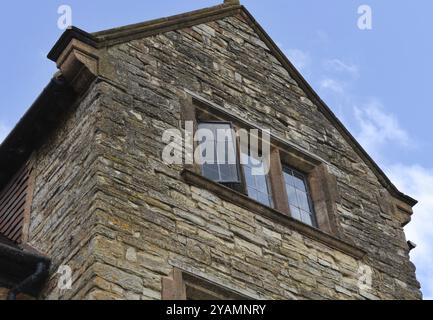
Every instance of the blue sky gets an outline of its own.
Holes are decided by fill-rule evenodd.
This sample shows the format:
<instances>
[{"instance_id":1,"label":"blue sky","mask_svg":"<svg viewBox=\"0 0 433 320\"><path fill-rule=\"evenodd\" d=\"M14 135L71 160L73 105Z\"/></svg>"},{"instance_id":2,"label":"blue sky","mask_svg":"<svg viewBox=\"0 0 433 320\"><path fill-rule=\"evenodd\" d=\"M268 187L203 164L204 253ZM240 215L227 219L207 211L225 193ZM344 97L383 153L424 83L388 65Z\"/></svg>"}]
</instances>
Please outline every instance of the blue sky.
<instances>
[{"instance_id":1,"label":"blue sky","mask_svg":"<svg viewBox=\"0 0 433 320\"><path fill-rule=\"evenodd\" d=\"M418 199L420 203L416 208L412 223L406 229L408 238L419 245L412 254L425 297L433 300L433 177L431 119L433 113L429 96L432 90L433 63L432 59L433 43L429 30L433 30L433 1L425 0L416 1L332 0L321 1L313 0L244 0L242 1L316 90L401 190ZM0 38L2 39L0 85L0 142L12 128L48 82L55 69L54 63L46 59L46 55L62 31L57 28L57 8L63 4L71 5L73 24L90 32L170 15L217 4L223 0L177 1L161 0L157 2L133 0L113 1L95 0L91 1L77 0L63 1L45 0L4 2L0 14ZM373 22L372 30L360 30L357 26L359 5L371 6Z\"/></svg>"}]
</instances>

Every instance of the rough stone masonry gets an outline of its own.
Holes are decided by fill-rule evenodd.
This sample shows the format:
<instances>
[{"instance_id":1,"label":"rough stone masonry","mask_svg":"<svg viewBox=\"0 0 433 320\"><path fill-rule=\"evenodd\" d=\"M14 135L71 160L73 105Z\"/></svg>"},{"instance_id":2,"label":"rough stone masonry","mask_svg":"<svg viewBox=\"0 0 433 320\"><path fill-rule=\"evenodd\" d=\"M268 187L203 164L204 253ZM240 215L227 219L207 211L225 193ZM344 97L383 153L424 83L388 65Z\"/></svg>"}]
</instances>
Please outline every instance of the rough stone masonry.
<instances>
[{"instance_id":1,"label":"rough stone masonry","mask_svg":"<svg viewBox=\"0 0 433 320\"><path fill-rule=\"evenodd\" d=\"M41 297L47 299L162 299L163 279L170 276L175 268L256 299L421 299L421 294L402 226L410 220L405 204L389 192L372 169L306 92L252 25L238 5L229 3L212 10L212 17L193 13L195 23L188 23L188 15L177 17L177 25L163 27L157 32L145 31L122 35L122 29L92 35L98 42L70 40L77 49L74 59L87 67L95 77L83 77L75 87L87 86L79 102L61 117L57 128L32 155L35 171L35 186L32 204L28 244L52 259L51 275ZM270 129L277 136L325 160L328 170L335 179L337 196L334 207L337 226L343 240L365 251L365 257L358 258L265 216L244 208L209 190L191 185L181 177L183 165L165 165L161 158L163 130L181 127L183 102L187 96L186 89L228 110L240 118ZM73 283L70 290L59 290L57 268L65 264L72 269ZM69 61L70 43L56 62L67 79L74 63ZM363 287L363 269L371 273L371 283ZM157 20L155 28L164 20Z\"/></svg>"}]
</instances>

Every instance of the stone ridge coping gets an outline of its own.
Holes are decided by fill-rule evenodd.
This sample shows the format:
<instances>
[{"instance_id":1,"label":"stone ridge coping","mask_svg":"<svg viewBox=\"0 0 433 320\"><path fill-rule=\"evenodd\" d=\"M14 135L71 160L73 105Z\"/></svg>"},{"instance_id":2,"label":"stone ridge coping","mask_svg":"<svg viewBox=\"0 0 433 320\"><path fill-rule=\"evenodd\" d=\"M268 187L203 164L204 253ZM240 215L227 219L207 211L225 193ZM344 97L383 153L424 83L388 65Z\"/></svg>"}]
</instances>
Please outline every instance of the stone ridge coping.
<instances>
[{"instance_id":1,"label":"stone ridge coping","mask_svg":"<svg viewBox=\"0 0 433 320\"><path fill-rule=\"evenodd\" d=\"M184 28L184 23L191 24L197 24L197 20L204 18L206 21L215 20L214 16L218 17L223 14L230 15L242 8L240 5L232 4L228 3L180 14L168 17L165 17L148 21L116 28L106 30L98 32L92 33L92 36L96 37L100 41L107 41L114 40L121 37L123 42L124 36L129 36L155 30L160 33L162 28L173 26L175 29Z\"/></svg>"},{"instance_id":2,"label":"stone ridge coping","mask_svg":"<svg viewBox=\"0 0 433 320\"><path fill-rule=\"evenodd\" d=\"M239 12L242 7L241 5L229 3L225 3L220 5L167 17L152 20L144 22L106 30L94 33L90 33L73 26L69 27L62 35L48 54L48 58L55 62L72 39L77 39L89 45L99 48L112 45L141 37L146 37L164 32L192 26L232 15Z\"/></svg>"},{"instance_id":3,"label":"stone ridge coping","mask_svg":"<svg viewBox=\"0 0 433 320\"><path fill-rule=\"evenodd\" d=\"M367 254L367 252L347 242L326 233L318 229L305 224L281 212L260 203L239 192L233 190L206 178L186 168L181 174L182 177L186 182L195 186L212 192L224 199L234 204L270 219L271 221L279 223L287 227L291 230L295 231L313 240L315 240L350 256L356 259L361 260L365 258Z\"/></svg>"}]
</instances>

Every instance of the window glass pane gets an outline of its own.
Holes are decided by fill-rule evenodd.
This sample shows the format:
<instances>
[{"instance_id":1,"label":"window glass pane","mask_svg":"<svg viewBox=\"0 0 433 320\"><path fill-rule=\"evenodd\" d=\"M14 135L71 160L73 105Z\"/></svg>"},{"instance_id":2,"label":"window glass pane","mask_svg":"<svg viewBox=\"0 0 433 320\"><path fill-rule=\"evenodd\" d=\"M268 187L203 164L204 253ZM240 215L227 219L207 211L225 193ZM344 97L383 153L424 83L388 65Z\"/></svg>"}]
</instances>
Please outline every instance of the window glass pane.
<instances>
[{"instance_id":1,"label":"window glass pane","mask_svg":"<svg viewBox=\"0 0 433 320\"><path fill-rule=\"evenodd\" d=\"M298 190L296 191L299 204L299 208L305 211L310 211L310 205L309 207L308 197L306 193Z\"/></svg>"},{"instance_id":2,"label":"window glass pane","mask_svg":"<svg viewBox=\"0 0 433 320\"><path fill-rule=\"evenodd\" d=\"M313 223L312 221L311 214L309 212L301 211L302 221L303 222L306 224L311 225L312 227Z\"/></svg>"},{"instance_id":3,"label":"window glass pane","mask_svg":"<svg viewBox=\"0 0 433 320\"><path fill-rule=\"evenodd\" d=\"M200 136L199 142L198 140L199 145L202 145L208 138L204 135Z\"/></svg>"},{"instance_id":4,"label":"window glass pane","mask_svg":"<svg viewBox=\"0 0 433 320\"><path fill-rule=\"evenodd\" d=\"M267 193L268 189L266 176L262 175L263 176L255 176L256 183L257 187L258 190L262 192Z\"/></svg>"},{"instance_id":5,"label":"window glass pane","mask_svg":"<svg viewBox=\"0 0 433 320\"><path fill-rule=\"evenodd\" d=\"M291 186L287 186L288 199L290 204L296 206L298 206L298 202L296 194L296 190L295 188Z\"/></svg>"},{"instance_id":6,"label":"window glass pane","mask_svg":"<svg viewBox=\"0 0 433 320\"><path fill-rule=\"evenodd\" d=\"M259 192L258 194L258 198L257 200L261 203L267 206L270 206L271 205L269 197L266 193Z\"/></svg>"},{"instance_id":7,"label":"window glass pane","mask_svg":"<svg viewBox=\"0 0 433 320\"><path fill-rule=\"evenodd\" d=\"M292 171L287 169L288 172L284 172L284 176L285 182L286 184L291 186L295 186L295 185L294 177L293 177L291 172Z\"/></svg>"},{"instance_id":8,"label":"window glass pane","mask_svg":"<svg viewBox=\"0 0 433 320\"><path fill-rule=\"evenodd\" d=\"M216 135L215 128L214 124L208 123L201 123L198 125L199 135L200 133L199 140L201 142L208 140L209 142L217 140L216 139Z\"/></svg>"},{"instance_id":9,"label":"window glass pane","mask_svg":"<svg viewBox=\"0 0 433 320\"><path fill-rule=\"evenodd\" d=\"M216 182L239 182L238 165L236 150L236 140L233 134L232 128L229 123L207 123L206 122L198 124L199 134L203 135L199 138L199 144L202 149L201 152L202 160L206 161L202 169L204 176ZM211 151L207 150L212 147ZM203 144L206 140L207 143Z\"/></svg>"},{"instance_id":10,"label":"window glass pane","mask_svg":"<svg viewBox=\"0 0 433 320\"><path fill-rule=\"evenodd\" d=\"M199 134L198 141L199 146L200 150L201 159L206 163L210 165L216 164L216 152L213 129L204 124L199 124L199 130L197 134Z\"/></svg>"},{"instance_id":11,"label":"window glass pane","mask_svg":"<svg viewBox=\"0 0 433 320\"><path fill-rule=\"evenodd\" d=\"M252 175L252 171L250 167L248 166L244 166L244 173L247 186L253 186L255 182L254 177Z\"/></svg>"},{"instance_id":12,"label":"window glass pane","mask_svg":"<svg viewBox=\"0 0 433 320\"><path fill-rule=\"evenodd\" d=\"M252 188L248 188L248 193L249 197L250 197L255 200L258 200L258 192L256 190Z\"/></svg>"},{"instance_id":13,"label":"window glass pane","mask_svg":"<svg viewBox=\"0 0 433 320\"><path fill-rule=\"evenodd\" d=\"M301 214L300 210L296 207L292 206L290 206L290 212L292 217L300 221L302 221L301 218Z\"/></svg>"},{"instance_id":14,"label":"window glass pane","mask_svg":"<svg viewBox=\"0 0 433 320\"><path fill-rule=\"evenodd\" d=\"M301 174L289 168L284 168L284 178L286 183L286 187L290 209L292 217L303 222L304 223L312 226L315 224L314 220L314 216L313 209L311 206L311 201L305 177Z\"/></svg>"},{"instance_id":15,"label":"window glass pane","mask_svg":"<svg viewBox=\"0 0 433 320\"><path fill-rule=\"evenodd\" d=\"M215 181L219 181L219 176L218 167L216 164L214 165L205 164L202 166L203 176L211 180Z\"/></svg>"},{"instance_id":16,"label":"window glass pane","mask_svg":"<svg viewBox=\"0 0 433 320\"><path fill-rule=\"evenodd\" d=\"M307 191L306 188L305 182L303 177L300 175L296 173L295 172L295 176L293 176L294 183L296 188L305 192Z\"/></svg>"},{"instance_id":17,"label":"window glass pane","mask_svg":"<svg viewBox=\"0 0 433 320\"><path fill-rule=\"evenodd\" d=\"M221 182L237 182L238 173L237 169L237 165L232 165L228 164L230 165L219 165L219 166L221 177L220 176ZM236 178L235 180L233 179Z\"/></svg>"},{"instance_id":18,"label":"window glass pane","mask_svg":"<svg viewBox=\"0 0 433 320\"><path fill-rule=\"evenodd\" d=\"M217 162L216 163L217 158L216 157L217 155L215 151L215 147L212 148L214 149L210 149L212 145L213 144L200 144L200 154L204 162L204 163L213 165L215 164L216 166Z\"/></svg>"},{"instance_id":19,"label":"window glass pane","mask_svg":"<svg viewBox=\"0 0 433 320\"><path fill-rule=\"evenodd\" d=\"M217 159L219 164L236 164L237 162L237 158L236 149L233 141L229 142L230 141L217 141L217 150L216 148Z\"/></svg>"},{"instance_id":20,"label":"window glass pane","mask_svg":"<svg viewBox=\"0 0 433 320\"><path fill-rule=\"evenodd\" d=\"M242 153L241 158L248 164L244 164L244 169L245 181L247 185L249 198L250 197L263 204L268 206L272 206L272 202L270 188L268 177L265 173L265 164L256 159L249 155L243 154Z\"/></svg>"}]
</instances>

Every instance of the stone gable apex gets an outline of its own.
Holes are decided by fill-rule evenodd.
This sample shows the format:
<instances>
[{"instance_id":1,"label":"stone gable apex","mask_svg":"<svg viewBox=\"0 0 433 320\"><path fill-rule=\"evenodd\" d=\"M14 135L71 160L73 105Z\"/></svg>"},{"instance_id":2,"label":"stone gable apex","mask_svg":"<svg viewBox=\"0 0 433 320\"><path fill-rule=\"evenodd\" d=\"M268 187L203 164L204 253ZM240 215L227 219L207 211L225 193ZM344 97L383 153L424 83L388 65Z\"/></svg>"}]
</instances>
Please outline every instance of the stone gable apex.
<instances>
[{"instance_id":1,"label":"stone gable apex","mask_svg":"<svg viewBox=\"0 0 433 320\"><path fill-rule=\"evenodd\" d=\"M198 25L232 16L240 17L244 21L255 31L263 43L287 71L291 77L305 93L307 97L333 125L363 161L367 164L384 188L388 190L391 195L411 207L417 204L416 200L399 191L375 162L356 140L326 104L312 88L246 8L235 1L225 1L224 4L177 15L122 27L93 33L88 33L75 27L71 27L62 35L48 55L48 58L58 63L64 53L73 42L82 42L87 48L101 49L134 40Z\"/></svg>"}]
</instances>

